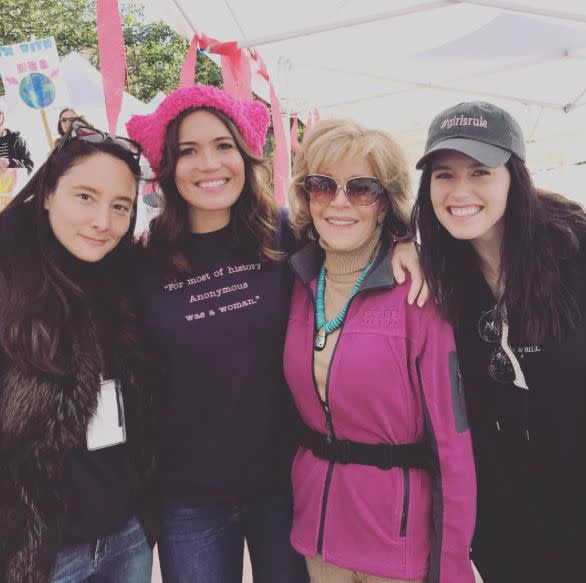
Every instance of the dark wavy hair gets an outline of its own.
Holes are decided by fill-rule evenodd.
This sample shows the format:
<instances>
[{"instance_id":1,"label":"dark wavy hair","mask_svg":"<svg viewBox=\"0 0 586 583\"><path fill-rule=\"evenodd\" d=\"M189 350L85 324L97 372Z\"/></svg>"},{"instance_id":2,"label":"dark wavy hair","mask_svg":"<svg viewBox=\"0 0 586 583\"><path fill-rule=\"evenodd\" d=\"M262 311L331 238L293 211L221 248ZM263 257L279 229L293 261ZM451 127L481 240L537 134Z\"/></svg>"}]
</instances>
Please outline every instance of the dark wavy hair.
<instances>
[{"instance_id":1,"label":"dark wavy hair","mask_svg":"<svg viewBox=\"0 0 586 583\"><path fill-rule=\"evenodd\" d=\"M208 111L225 124L233 138L244 161L245 179L243 190L231 209L231 219L232 239L234 246L243 249L263 261L281 260L281 254L273 248L276 228L277 208L270 184L270 172L266 160L258 157L247 146L239 130L229 117L222 112L209 107L200 107L183 110L167 127L162 160L156 179L164 196L162 213L152 221L149 248L164 264L170 278L180 278L190 274L190 264L179 248L181 240L189 233L188 212L188 204L179 193L175 181L175 170L179 156L178 136L180 124L187 115L199 110Z\"/></svg>"},{"instance_id":2,"label":"dark wavy hair","mask_svg":"<svg viewBox=\"0 0 586 583\"><path fill-rule=\"evenodd\" d=\"M44 204L47 197L54 192L61 177L74 166L98 153L110 155L124 162L138 181L140 174L139 162L124 148L111 141L94 144L71 138L58 152L54 151L0 216L0 346L5 356L22 371L61 375L70 374L73 328L76 316L88 308L87 293L71 276L63 266L64 249L54 236ZM136 354L137 346L136 319L131 307L130 296L122 282L127 282L128 258L132 244L131 239L136 217L136 200L128 231L114 250L92 266L101 276L95 278L99 289L93 293L102 309L117 326L119 333L114 341L121 354Z\"/></svg>"},{"instance_id":3,"label":"dark wavy hair","mask_svg":"<svg viewBox=\"0 0 586 583\"><path fill-rule=\"evenodd\" d=\"M560 337L564 331L572 328L580 316L576 301L564 284L567 261L579 252L586 233L586 215L581 205L558 194L535 188L525 164L513 154L506 164L511 178L505 214L504 233L501 249L501 275L504 291L499 303L506 306L507 312L519 314L521 342L541 344L549 334ZM451 323L458 325L460 305L466 301L465 290L471 274L479 269L479 259L470 242L453 238L439 222L434 212L430 195L431 161L424 166L412 219L412 228L417 229L420 235L422 267L434 297Z\"/></svg>"}]
</instances>

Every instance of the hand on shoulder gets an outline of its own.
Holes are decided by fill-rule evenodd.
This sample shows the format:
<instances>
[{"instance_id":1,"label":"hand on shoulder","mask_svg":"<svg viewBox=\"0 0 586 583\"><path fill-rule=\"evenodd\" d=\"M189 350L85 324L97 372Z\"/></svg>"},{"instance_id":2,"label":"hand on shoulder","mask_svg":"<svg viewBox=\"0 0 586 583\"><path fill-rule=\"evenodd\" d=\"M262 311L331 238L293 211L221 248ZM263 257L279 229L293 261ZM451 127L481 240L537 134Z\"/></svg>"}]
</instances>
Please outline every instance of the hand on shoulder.
<instances>
[{"instance_id":1,"label":"hand on shoulder","mask_svg":"<svg viewBox=\"0 0 586 583\"><path fill-rule=\"evenodd\" d=\"M411 306L416 300L418 306L423 307L429 298L429 288L423 274L419 260L419 256L417 248L414 242L410 241L396 243L393 248L391 261L394 277L399 285L403 284L406 280L406 271L411 275L411 285L408 297L408 302Z\"/></svg>"}]
</instances>

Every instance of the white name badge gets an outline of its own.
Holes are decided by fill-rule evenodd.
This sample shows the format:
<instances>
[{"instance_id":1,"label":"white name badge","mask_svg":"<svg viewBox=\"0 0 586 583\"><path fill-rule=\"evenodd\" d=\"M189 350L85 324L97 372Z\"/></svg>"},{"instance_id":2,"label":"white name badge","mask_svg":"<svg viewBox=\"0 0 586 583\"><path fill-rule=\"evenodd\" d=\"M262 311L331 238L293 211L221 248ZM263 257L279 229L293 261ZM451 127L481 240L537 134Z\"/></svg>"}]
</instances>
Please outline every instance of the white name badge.
<instances>
[{"instance_id":1,"label":"white name badge","mask_svg":"<svg viewBox=\"0 0 586 583\"><path fill-rule=\"evenodd\" d=\"M101 381L100 392L98 396L98 403L96 412L89 424L87 432L87 447L89 451L92 451L120 444L126 442L126 432L123 401L121 392L115 380L110 379Z\"/></svg>"}]
</instances>

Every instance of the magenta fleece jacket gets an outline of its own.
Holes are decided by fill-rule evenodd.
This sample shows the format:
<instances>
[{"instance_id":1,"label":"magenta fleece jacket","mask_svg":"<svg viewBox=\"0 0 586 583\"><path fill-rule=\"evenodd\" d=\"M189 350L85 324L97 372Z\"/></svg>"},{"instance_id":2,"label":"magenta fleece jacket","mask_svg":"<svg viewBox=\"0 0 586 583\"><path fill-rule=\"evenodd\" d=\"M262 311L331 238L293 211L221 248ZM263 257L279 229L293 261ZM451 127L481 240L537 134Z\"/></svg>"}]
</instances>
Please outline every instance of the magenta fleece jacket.
<instances>
[{"instance_id":1,"label":"magenta fleece jacket","mask_svg":"<svg viewBox=\"0 0 586 583\"><path fill-rule=\"evenodd\" d=\"M428 440L434 453L436 471L396 468L384 470L372 466L336 463L317 458L307 449L299 448L293 466L294 522L290 540L295 549L307 557L321 554L324 560L341 567L382 577L409 580L426 579L427 583L474 583L474 577L468 554L474 527L476 486L469 428L466 419L464 395L452 331L431 301L423 308L407 305L408 285L396 286L388 257L388 246L383 246L375 264L349 308L331 361L326 390L326 398L335 437L366 443L404 444ZM310 428L327 434L325 408L318 395L313 373L314 307L316 277L323 260L319 247L312 243L292 257L290 263L296 274L284 355L285 374L302 419Z\"/></svg>"}]
</instances>

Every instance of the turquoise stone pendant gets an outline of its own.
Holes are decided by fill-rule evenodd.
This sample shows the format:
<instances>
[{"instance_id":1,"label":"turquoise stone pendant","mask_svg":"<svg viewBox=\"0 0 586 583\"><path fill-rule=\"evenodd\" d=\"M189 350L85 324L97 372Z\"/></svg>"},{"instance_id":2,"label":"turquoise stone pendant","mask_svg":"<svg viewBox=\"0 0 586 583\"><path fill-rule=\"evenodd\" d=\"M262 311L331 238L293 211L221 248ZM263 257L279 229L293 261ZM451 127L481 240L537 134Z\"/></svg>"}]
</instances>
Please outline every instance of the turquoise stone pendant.
<instances>
[{"instance_id":1,"label":"turquoise stone pendant","mask_svg":"<svg viewBox=\"0 0 586 583\"><path fill-rule=\"evenodd\" d=\"M324 349L326 342L326 334L325 327L321 327L318 331L315 338L314 347L316 351L320 351Z\"/></svg>"}]
</instances>

